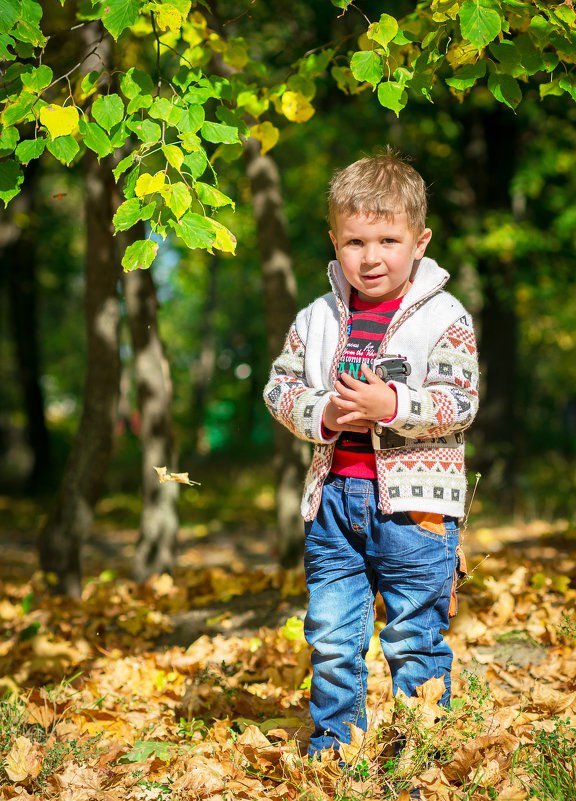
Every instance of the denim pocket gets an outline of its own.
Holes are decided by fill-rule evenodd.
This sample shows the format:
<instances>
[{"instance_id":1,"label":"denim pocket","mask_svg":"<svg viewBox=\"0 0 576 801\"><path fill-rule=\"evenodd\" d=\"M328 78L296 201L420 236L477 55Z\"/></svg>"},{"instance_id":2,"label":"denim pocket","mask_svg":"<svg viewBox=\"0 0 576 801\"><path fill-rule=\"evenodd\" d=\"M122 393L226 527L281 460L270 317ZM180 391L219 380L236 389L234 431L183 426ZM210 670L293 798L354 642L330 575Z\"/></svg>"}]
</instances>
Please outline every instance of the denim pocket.
<instances>
[{"instance_id":1,"label":"denim pocket","mask_svg":"<svg viewBox=\"0 0 576 801\"><path fill-rule=\"evenodd\" d=\"M428 515L423 519L414 519L412 515L420 515L423 513L407 512L398 512L395 516L399 524L409 526L414 530L426 537L438 541L445 541L448 537L458 536L459 531L457 522L452 518L446 519L442 516L442 522L437 522L430 520ZM434 515L434 519L441 516Z\"/></svg>"}]
</instances>

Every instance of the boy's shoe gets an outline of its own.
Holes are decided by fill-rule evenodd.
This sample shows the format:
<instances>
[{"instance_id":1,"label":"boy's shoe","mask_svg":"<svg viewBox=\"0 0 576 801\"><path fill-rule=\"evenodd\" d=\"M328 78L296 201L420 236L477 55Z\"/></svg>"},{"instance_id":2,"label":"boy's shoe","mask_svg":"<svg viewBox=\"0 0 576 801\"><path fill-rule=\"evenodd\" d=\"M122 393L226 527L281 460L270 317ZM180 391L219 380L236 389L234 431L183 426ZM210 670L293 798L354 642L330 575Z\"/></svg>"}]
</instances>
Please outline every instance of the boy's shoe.
<instances>
[{"instance_id":1,"label":"boy's shoe","mask_svg":"<svg viewBox=\"0 0 576 801\"><path fill-rule=\"evenodd\" d=\"M421 792L420 788L414 787L410 789L409 794L410 799L414 799L418 801L424 801L424 797Z\"/></svg>"}]
</instances>

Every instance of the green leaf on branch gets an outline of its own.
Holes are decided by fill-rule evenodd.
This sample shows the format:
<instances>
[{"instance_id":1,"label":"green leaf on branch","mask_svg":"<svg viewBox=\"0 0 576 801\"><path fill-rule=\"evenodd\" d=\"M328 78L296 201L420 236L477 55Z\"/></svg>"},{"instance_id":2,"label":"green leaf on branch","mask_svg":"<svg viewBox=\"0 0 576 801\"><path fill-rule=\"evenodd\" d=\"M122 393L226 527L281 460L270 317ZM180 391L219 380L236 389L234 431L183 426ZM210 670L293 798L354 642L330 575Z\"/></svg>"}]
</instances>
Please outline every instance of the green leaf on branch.
<instances>
[{"instance_id":1,"label":"green leaf on branch","mask_svg":"<svg viewBox=\"0 0 576 801\"><path fill-rule=\"evenodd\" d=\"M123 202L118 208L112 220L116 231L123 231L129 229L137 222L141 220L148 220L153 215L156 208L156 203L152 202L144 206L141 203L137 198L132 198Z\"/></svg>"},{"instance_id":2,"label":"green leaf on branch","mask_svg":"<svg viewBox=\"0 0 576 801\"><path fill-rule=\"evenodd\" d=\"M158 243L152 240L138 240L127 247L121 263L125 271L129 271L137 269L146 269L150 267L157 253L159 247Z\"/></svg>"},{"instance_id":3,"label":"green leaf on branch","mask_svg":"<svg viewBox=\"0 0 576 801\"><path fill-rule=\"evenodd\" d=\"M162 133L160 125L148 119L141 121L131 122L127 124L128 129L135 133L140 140L145 144L153 144L157 142L161 139Z\"/></svg>"},{"instance_id":4,"label":"green leaf on branch","mask_svg":"<svg viewBox=\"0 0 576 801\"><path fill-rule=\"evenodd\" d=\"M21 74L21 80L23 85L28 91L32 92L39 93L48 86L49 86L53 79L53 72L51 68L46 65L41 65L30 72Z\"/></svg>"},{"instance_id":5,"label":"green leaf on branch","mask_svg":"<svg viewBox=\"0 0 576 801\"><path fill-rule=\"evenodd\" d=\"M20 13L20 4L19 0L0 0L0 33L8 33L17 21Z\"/></svg>"},{"instance_id":6,"label":"green leaf on branch","mask_svg":"<svg viewBox=\"0 0 576 801\"><path fill-rule=\"evenodd\" d=\"M176 126L180 119L182 110L181 107L176 106L166 98L160 97L154 99L149 111L149 116L153 118L162 120L172 125Z\"/></svg>"},{"instance_id":7,"label":"green leaf on branch","mask_svg":"<svg viewBox=\"0 0 576 801\"><path fill-rule=\"evenodd\" d=\"M573 74L569 74L564 76L559 79L559 87L565 91L571 96L574 101L576 101L576 76Z\"/></svg>"},{"instance_id":8,"label":"green leaf on branch","mask_svg":"<svg viewBox=\"0 0 576 801\"><path fill-rule=\"evenodd\" d=\"M521 54L514 41L506 40L502 40L501 42L493 43L489 46L489 50L494 57L498 60L504 69L509 73L513 73L521 64Z\"/></svg>"},{"instance_id":9,"label":"green leaf on branch","mask_svg":"<svg viewBox=\"0 0 576 801\"><path fill-rule=\"evenodd\" d=\"M540 100L549 95L554 96L562 96L564 93L564 91L560 85L559 79L555 79L555 80L545 83L540 84L539 88Z\"/></svg>"},{"instance_id":10,"label":"green leaf on branch","mask_svg":"<svg viewBox=\"0 0 576 801\"><path fill-rule=\"evenodd\" d=\"M399 28L397 20L389 14L383 13L379 21L370 25L367 31L367 37L375 41L379 44L386 48L398 33Z\"/></svg>"},{"instance_id":11,"label":"green leaf on branch","mask_svg":"<svg viewBox=\"0 0 576 801\"><path fill-rule=\"evenodd\" d=\"M125 29L136 23L139 15L139 0L107 0L102 17L102 21L105 27L116 41Z\"/></svg>"},{"instance_id":12,"label":"green leaf on branch","mask_svg":"<svg viewBox=\"0 0 576 801\"><path fill-rule=\"evenodd\" d=\"M551 73L555 70L559 63L559 56L555 53L550 52L546 52L542 54L544 62L544 70Z\"/></svg>"},{"instance_id":13,"label":"green leaf on branch","mask_svg":"<svg viewBox=\"0 0 576 801\"><path fill-rule=\"evenodd\" d=\"M332 5L336 7L341 9L346 10L352 1L353 0L331 0Z\"/></svg>"},{"instance_id":14,"label":"green leaf on branch","mask_svg":"<svg viewBox=\"0 0 576 801\"><path fill-rule=\"evenodd\" d=\"M127 125L128 118L126 118L111 130L110 139L113 150L119 149L124 147L126 140L130 137L130 132Z\"/></svg>"},{"instance_id":15,"label":"green leaf on branch","mask_svg":"<svg viewBox=\"0 0 576 801\"><path fill-rule=\"evenodd\" d=\"M131 100L141 94L151 94L153 90L154 86L152 79L149 74L136 68L131 68L120 78L120 89L127 99Z\"/></svg>"},{"instance_id":16,"label":"green leaf on branch","mask_svg":"<svg viewBox=\"0 0 576 801\"><path fill-rule=\"evenodd\" d=\"M203 106L191 105L185 110L181 112L181 116L176 125L178 130L183 133L196 133L202 126L205 120L205 114Z\"/></svg>"},{"instance_id":17,"label":"green leaf on branch","mask_svg":"<svg viewBox=\"0 0 576 801\"><path fill-rule=\"evenodd\" d=\"M233 200L219 190L206 183L198 182L193 186L201 203L214 207L222 207L230 204L234 210L235 204Z\"/></svg>"},{"instance_id":18,"label":"green leaf on branch","mask_svg":"<svg viewBox=\"0 0 576 801\"><path fill-rule=\"evenodd\" d=\"M382 67L382 58L376 51L358 51L351 56L350 64L350 68L356 80L360 82L368 82L374 87L381 81L383 76Z\"/></svg>"},{"instance_id":19,"label":"green leaf on branch","mask_svg":"<svg viewBox=\"0 0 576 801\"><path fill-rule=\"evenodd\" d=\"M194 180L198 179L205 171L208 165L208 160L204 150L198 150L198 151L190 153L185 156L183 164L186 168L186 173Z\"/></svg>"},{"instance_id":20,"label":"green leaf on branch","mask_svg":"<svg viewBox=\"0 0 576 801\"><path fill-rule=\"evenodd\" d=\"M176 182L166 186L162 194L167 207L172 211L176 219L180 219L185 212L189 209L192 203L192 196L187 186L182 182Z\"/></svg>"},{"instance_id":21,"label":"green leaf on branch","mask_svg":"<svg viewBox=\"0 0 576 801\"><path fill-rule=\"evenodd\" d=\"M485 76L486 72L486 63L483 61L476 62L478 63L465 65L456 71L451 78L446 79L446 84L459 91L463 91L470 88L475 84L477 80Z\"/></svg>"},{"instance_id":22,"label":"green leaf on branch","mask_svg":"<svg viewBox=\"0 0 576 801\"><path fill-rule=\"evenodd\" d=\"M491 0L465 0L460 9L459 14L461 31L463 38L469 40L479 51L496 38L502 29L502 19Z\"/></svg>"},{"instance_id":23,"label":"green leaf on branch","mask_svg":"<svg viewBox=\"0 0 576 801\"><path fill-rule=\"evenodd\" d=\"M509 75L492 72L488 79L488 88L496 99L512 109L516 108L522 100L522 92L517 80Z\"/></svg>"},{"instance_id":24,"label":"green leaf on branch","mask_svg":"<svg viewBox=\"0 0 576 801\"><path fill-rule=\"evenodd\" d=\"M134 197L136 184L138 179L141 165L138 162L129 172L125 178L122 187L122 191L125 197L128 198Z\"/></svg>"},{"instance_id":25,"label":"green leaf on branch","mask_svg":"<svg viewBox=\"0 0 576 801\"><path fill-rule=\"evenodd\" d=\"M75 138L67 134L67 136L60 136L55 140L47 142L47 149L56 159L65 164L70 164L79 151L79 145Z\"/></svg>"},{"instance_id":26,"label":"green leaf on branch","mask_svg":"<svg viewBox=\"0 0 576 801\"><path fill-rule=\"evenodd\" d=\"M2 124L7 127L14 125L17 123L26 121L31 116L30 112L34 105L38 101L37 95L22 91L16 100L8 104L4 109L2 116Z\"/></svg>"},{"instance_id":27,"label":"green leaf on branch","mask_svg":"<svg viewBox=\"0 0 576 801\"><path fill-rule=\"evenodd\" d=\"M381 83L378 87L378 100L382 106L395 112L397 116L402 109L406 106L408 99L407 93L403 85L397 82L391 81Z\"/></svg>"},{"instance_id":28,"label":"green leaf on branch","mask_svg":"<svg viewBox=\"0 0 576 801\"><path fill-rule=\"evenodd\" d=\"M0 155L6 155L14 150L20 138L20 133L16 127L5 127L0 130L0 151L5 151L4 153L0 153Z\"/></svg>"},{"instance_id":29,"label":"green leaf on branch","mask_svg":"<svg viewBox=\"0 0 576 801\"><path fill-rule=\"evenodd\" d=\"M14 39L10 36L6 34L0 34L0 59L7 61L13 61L17 56L9 49L15 45Z\"/></svg>"},{"instance_id":30,"label":"green leaf on branch","mask_svg":"<svg viewBox=\"0 0 576 801\"><path fill-rule=\"evenodd\" d=\"M528 34L524 33L515 38L516 47L519 53L520 59L522 66L529 75L533 75L540 71L545 70L545 63L541 51L536 49L532 40Z\"/></svg>"},{"instance_id":31,"label":"green leaf on branch","mask_svg":"<svg viewBox=\"0 0 576 801\"><path fill-rule=\"evenodd\" d=\"M91 95L98 88L98 84L102 76L101 72L94 70L92 70L83 77L81 84L81 90L84 96L87 97Z\"/></svg>"},{"instance_id":32,"label":"green leaf on branch","mask_svg":"<svg viewBox=\"0 0 576 801\"><path fill-rule=\"evenodd\" d=\"M24 178L23 172L19 163L13 159L5 159L0 161L0 198L6 207L11 199L17 195Z\"/></svg>"},{"instance_id":33,"label":"green leaf on branch","mask_svg":"<svg viewBox=\"0 0 576 801\"><path fill-rule=\"evenodd\" d=\"M137 111L141 109L148 109L152 105L153 99L150 95L138 95L129 101L127 108L127 113L132 114Z\"/></svg>"},{"instance_id":34,"label":"green leaf on branch","mask_svg":"<svg viewBox=\"0 0 576 801\"><path fill-rule=\"evenodd\" d=\"M119 162L117 166L113 170L113 176L117 182L120 177L133 163L135 154L131 153Z\"/></svg>"},{"instance_id":35,"label":"green leaf on branch","mask_svg":"<svg viewBox=\"0 0 576 801\"><path fill-rule=\"evenodd\" d=\"M531 37L535 40L537 45L541 48L547 47L551 35L555 29L542 15L536 15L531 19L528 30Z\"/></svg>"},{"instance_id":36,"label":"green leaf on branch","mask_svg":"<svg viewBox=\"0 0 576 801\"><path fill-rule=\"evenodd\" d=\"M112 144L107 134L97 123L81 120L79 124L79 130L83 137L84 143L88 148L96 153L100 159L110 154L113 150Z\"/></svg>"},{"instance_id":37,"label":"green leaf on branch","mask_svg":"<svg viewBox=\"0 0 576 801\"><path fill-rule=\"evenodd\" d=\"M14 151L17 158L21 163L26 164L32 160L39 157L44 152L46 145L46 139L40 137L34 139L21 141Z\"/></svg>"},{"instance_id":38,"label":"green leaf on branch","mask_svg":"<svg viewBox=\"0 0 576 801\"><path fill-rule=\"evenodd\" d=\"M124 103L118 94L112 94L98 97L95 101L92 107L92 115L95 121L101 125L109 134L111 129L123 119L124 113Z\"/></svg>"},{"instance_id":39,"label":"green leaf on branch","mask_svg":"<svg viewBox=\"0 0 576 801\"><path fill-rule=\"evenodd\" d=\"M35 47L44 47L47 41L40 27L40 23L43 13L42 5L34 0L21 0L18 23L14 32L14 37L21 42L29 44ZM25 57L22 53L20 57Z\"/></svg>"},{"instance_id":40,"label":"green leaf on branch","mask_svg":"<svg viewBox=\"0 0 576 801\"><path fill-rule=\"evenodd\" d=\"M200 131L203 138L208 142L215 143L233 144L239 141L238 129L232 126L214 122L205 121L202 125Z\"/></svg>"},{"instance_id":41,"label":"green leaf on branch","mask_svg":"<svg viewBox=\"0 0 576 801\"><path fill-rule=\"evenodd\" d=\"M210 219L194 212L188 212L178 221L170 221L171 226L175 232L184 242L187 247L191 249L200 249L211 250L216 238L216 233L211 223Z\"/></svg>"}]
</instances>

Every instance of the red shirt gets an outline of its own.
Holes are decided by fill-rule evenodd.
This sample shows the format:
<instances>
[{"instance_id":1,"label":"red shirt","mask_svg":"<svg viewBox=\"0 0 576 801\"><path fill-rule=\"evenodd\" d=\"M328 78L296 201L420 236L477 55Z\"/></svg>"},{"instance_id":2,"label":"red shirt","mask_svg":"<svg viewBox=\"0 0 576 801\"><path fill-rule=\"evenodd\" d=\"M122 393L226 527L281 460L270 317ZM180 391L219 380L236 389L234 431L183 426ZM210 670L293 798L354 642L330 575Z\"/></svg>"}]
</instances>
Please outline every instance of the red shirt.
<instances>
[{"instance_id":1,"label":"red shirt","mask_svg":"<svg viewBox=\"0 0 576 801\"><path fill-rule=\"evenodd\" d=\"M393 316L401 304L402 298L381 302L364 301L359 298L356 290L353 290L350 305L350 316L348 322L348 340L339 364L338 375L346 373L360 380L365 380L360 370L363 361L371 367L385 333ZM331 471L340 475L372 479L376 478L376 468L374 452L369 432L365 434L349 431L343 431L336 444Z\"/></svg>"}]
</instances>

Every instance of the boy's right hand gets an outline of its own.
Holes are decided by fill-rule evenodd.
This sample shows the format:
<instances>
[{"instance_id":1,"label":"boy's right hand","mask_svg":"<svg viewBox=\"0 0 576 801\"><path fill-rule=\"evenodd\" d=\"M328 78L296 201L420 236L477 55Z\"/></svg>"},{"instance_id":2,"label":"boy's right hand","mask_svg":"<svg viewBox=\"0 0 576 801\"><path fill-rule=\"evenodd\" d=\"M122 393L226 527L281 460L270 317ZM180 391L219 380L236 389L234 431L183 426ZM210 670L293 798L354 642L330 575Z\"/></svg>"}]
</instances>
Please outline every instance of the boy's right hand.
<instances>
[{"instance_id":1,"label":"boy's right hand","mask_svg":"<svg viewBox=\"0 0 576 801\"><path fill-rule=\"evenodd\" d=\"M366 420L357 420L343 424L338 423L338 418L343 417L345 413L335 405L331 397L324 410L322 423L325 428L334 432L345 431L354 431L362 433L368 433L371 429L373 422Z\"/></svg>"}]
</instances>

